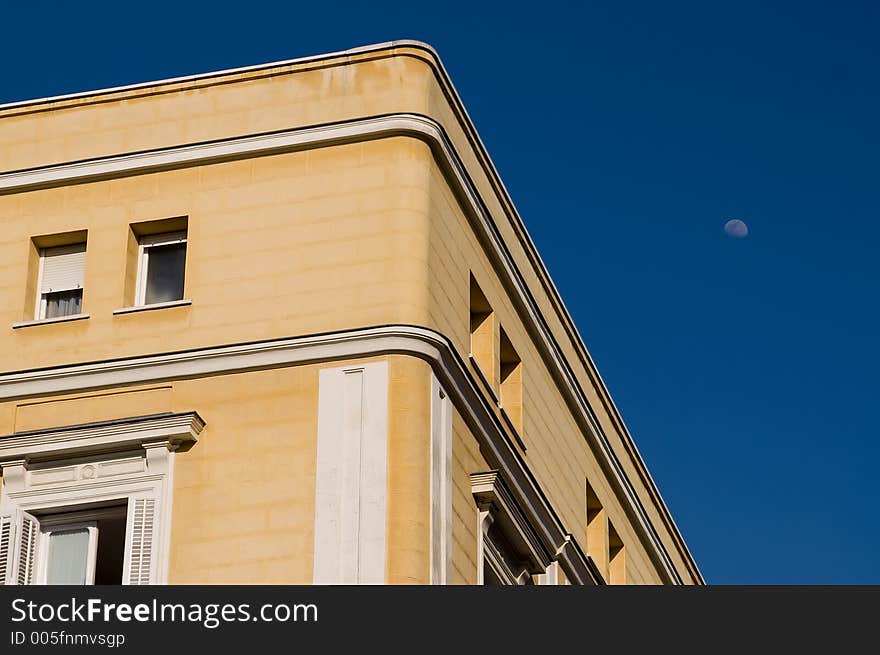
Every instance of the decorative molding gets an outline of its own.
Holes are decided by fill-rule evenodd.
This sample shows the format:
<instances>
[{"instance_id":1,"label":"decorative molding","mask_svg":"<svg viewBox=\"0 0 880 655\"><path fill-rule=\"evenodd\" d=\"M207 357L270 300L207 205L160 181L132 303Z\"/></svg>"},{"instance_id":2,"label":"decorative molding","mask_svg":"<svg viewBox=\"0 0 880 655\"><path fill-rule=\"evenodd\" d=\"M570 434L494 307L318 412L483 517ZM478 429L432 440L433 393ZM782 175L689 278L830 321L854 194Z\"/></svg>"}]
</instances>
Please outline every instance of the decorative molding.
<instances>
[{"instance_id":1,"label":"decorative molding","mask_svg":"<svg viewBox=\"0 0 880 655\"><path fill-rule=\"evenodd\" d=\"M452 405L449 396L442 387L435 374L431 375L431 484L430 488L431 510L430 522L431 528L431 584L440 585L448 584L452 568L452 531L453 519L452 496L453 489L452 476L452 456L453 428Z\"/></svg>"},{"instance_id":2,"label":"decorative molding","mask_svg":"<svg viewBox=\"0 0 880 655\"><path fill-rule=\"evenodd\" d=\"M493 191L497 194L523 249L589 376L599 392L600 399L620 433L621 441L693 577L702 584L703 578L635 444L630 433L539 254L437 52L428 44L414 40L398 40L331 53L158 81L0 105L0 112L39 111L66 107L65 101L120 94L115 99L131 96L138 92L154 94L223 83L233 76L251 73L255 76L277 74L285 67L311 68L346 65L361 59L406 56L415 58L430 66ZM604 466L610 475L621 477L621 467L578 382L525 283L461 159L438 123L429 118L418 117L432 125L426 132L412 125L404 127L400 133L422 138L430 144L445 172L450 173L477 222L474 227L491 243L490 256L506 275L503 280L513 294L518 308L531 322L531 330L543 352L552 358L565 385L573 388L574 405L581 408L576 417L592 432L593 446L601 451ZM198 161L205 162L193 148L227 143L230 149L224 154L214 148L216 160L272 153L272 146L263 151L253 142L240 153L233 144L272 135L258 135L203 144L198 144L9 173L0 176L0 194L41 187L192 164ZM628 478L623 474L625 501L635 510L631 515L641 530L651 532L651 541L658 542L660 538L645 512ZM353 135L337 132L338 143L393 135L395 130L363 130L363 121L350 121L355 127ZM672 582L681 583L682 579L664 548L651 556ZM279 150L307 147L308 139L298 143L294 139ZM145 163L151 157L149 166L140 169L135 160ZM82 175L83 167L90 168L93 176ZM69 178L64 181L63 167L68 167ZM323 127L298 130L303 134ZM321 145L319 136L310 146ZM172 154L179 151L179 159Z\"/></svg>"},{"instance_id":3,"label":"decorative molding","mask_svg":"<svg viewBox=\"0 0 880 655\"><path fill-rule=\"evenodd\" d=\"M476 515L476 530L477 552L476 556L477 568L477 586L485 585L485 566L487 538L487 534L494 516L487 510L481 510L478 508Z\"/></svg>"},{"instance_id":4,"label":"decorative molding","mask_svg":"<svg viewBox=\"0 0 880 655\"><path fill-rule=\"evenodd\" d=\"M268 369L320 361L338 360L393 353L415 354L423 358L439 358L437 347L452 349L445 337L431 329L402 325L393 325L273 340L203 348L192 350L0 374L0 402L22 398L30 398L159 381L168 381Z\"/></svg>"},{"instance_id":5,"label":"decorative molding","mask_svg":"<svg viewBox=\"0 0 880 655\"><path fill-rule=\"evenodd\" d=\"M319 374L319 395L315 489L314 552L313 584L385 584L387 514L388 361L381 362L322 369Z\"/></svg>"},{"instance_id":6,"label":"decorative molding","mask_svg":"<svg viewBox=\"0 0 880 655\"><path fill-rule=\"evenodd\" d=\"M433 145L445 141L443 149L451 153L452 149L439 124L428 117L415 114L402 113L322 125L211 141L128 154L103 157L0 174L0 195L127 176L131 175L239 159L277 154L299 150L401 135L415 136Z\"/></svg>"},{"instance_id":7,"label":"decorative molding","mask_svg":"<svg viewBox=\"0 0 880 655\"><path fill-rule=\"evenodd\" d=\"M37 468L26 471L27 486L32 488L52 485L104 479L124 475L132 475L146 472L146 459L141 455L106 461L97 461L67 466L55 466L44 468Z\"/></svg>"},{"instance_id":8,"label":"decorative molding","mask_svg":"<svg viewBox=\"0 0 880 655\"><path fill-rule=\"evenodd\" d=\"M578 545L571 534L567 534L561 545L557 548L555 560L563 566L566 576L567 584L572 584L571 580L577 580L571 573L570 562L583 562L588 574L591 584L600 585L605 585L606 583L598 566L591 555L584 552Z\"/></svg>"},{"instance_id":9,"label":"decorative molding","mask_svg":"<svg viewBox=\"0 0 880 655\"><path fill-rule=\"evenodd\" d=\"M77 457L102 453L154 447L158 443L164 444L172 451L195 443L204 426L203 421L195 411L175 414L148 416L82 425L37 430L0 436L0 468L5 468L8 463L16 462ZM88 479L101 477L99 469L95 469L92 474L83 476ZM64 475L59 470L55 475Z\"/></svg>"},{"instance_id":10,"label":"decorative molding","mask_svg":"<svg viewBox=\"0 0 880 655\"><path fill-rule=\"evenodd\" d=\"M489 464L504 472L511 492L537 529L549 552L554 552L571 539L507 434L469 369L445 336L431 329L413 326L393 325L326 334L207 348L197 350L60 367L0 375L0 401L18 398L79 392L103 388L168 381L293 366L314 362L359 358L387 354L401 354L415 356L429 362L454 405L480 442ZM572 547L563 549L560 560L572 582L578 584L597 584L584 552L571 540Z\"/></svg>"},{"instance_id":11,"label":"decorative molding","mask_svg":"<svg viewBox=\"0 0 880 655\"><path fill-rule=\"evenodd\" d=\"M544 586L557 586L560 584L559 579L559 563L553 560L547 567L544 573L539 574L537 584Z\"/></svg>"},{"instance_id":12,"label":"decorative molding","mask_svg":"<svg viewBox=\"0 0 880 655\"><path fill-rule=\"evenodd\" d=\"M118 86L60 95L31 99L0 104L0 112L17 109L35 107L41 104L47 105L43 110L61 108L64 101L75 101L113 94L133 92L141 90L154 94L157 87L193 83L202 83L223 82L218 78L268 71L282 67L316 64L336 59L348 63L350 57L369 54L400 47L420 49L430 53L439 64L439 57L433 47L424 42L411 39L404 39L366 45L335 52L300 57L284 60L190 75Z\"/></svg>"},{"instance_id":13,"label":"decorative molding","mask_svg":"<svg viewBox=\"0 0 880 655\"><path fill-rule=\"evenodd\" d=\"M205 424L195 411L177 414L159 415L25 432L0 437L0 468L2 472L2 493L0 497L0 515L22 518L27 513L126 500L128 507L123 584L167 584L169 561L174 459L179 447L193 445ZM134 536L132 517L141 511L142 533ZM149 510L149 516L143 515L143 507ZM131 575L136 568L138 576Z\"/></svg>"},{"instance_id":14,"label":"decorative molding","mask_svg":"<svg viewBox=\"0 0 880 655\"><path fill-rule=\"evenodd\" d=\"M519 567L515 570L505 558L501 549L487 533L482 536L482 560L478 565L491 567L496 577L505 585L512 586L524 584L528 576L528 572L527 567ZM485 572L482 582L485 585Z\"/></svg>"},{"instance_id":15,"label":"decorative molding","mask_svg":"<svg viewBox=\"0 0 880 655\"><path fill-rule=\"evenodd\" d=\"M530 523L518 506L498 470L471 474L470 477L472 493L481 512L489 512L493 519L493 526L497 527L515 550L518 557L527 564L530 574L542 574L553 560Z\"/></svg>"}]
</instances>

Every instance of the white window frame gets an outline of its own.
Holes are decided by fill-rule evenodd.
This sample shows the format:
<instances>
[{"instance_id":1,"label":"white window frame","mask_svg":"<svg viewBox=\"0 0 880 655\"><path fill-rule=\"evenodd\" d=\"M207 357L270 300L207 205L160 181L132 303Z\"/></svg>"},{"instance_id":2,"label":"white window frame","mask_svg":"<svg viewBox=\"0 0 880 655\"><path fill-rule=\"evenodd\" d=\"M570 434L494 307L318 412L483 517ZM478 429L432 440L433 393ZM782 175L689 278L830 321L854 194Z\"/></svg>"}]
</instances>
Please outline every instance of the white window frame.
<instances>
[{"instance_id":1,"label":"white window frame","mask_svg":"<svg viewBox=\"0 0 880 655\"><path fill-rule=\"evenodd\" d=\"M564 577L560 579L559 561L553 561L548 566L545 572L546 573L538 574L536 584L544 586L558 586L561 584L566 584Z\"/></svg>"},{"instance_id":2,"label":"white window frame","mask_svg":"<svg viewBox=\"0 0 880 655\"><path fill-rule=\"evenodd\" d=\"M47 585L50 542L53 532L68 532L85 529L89 532L89 544L86 563L85 580L84 585L94 585L94 579L97 554L98 532L97 523L93 521L64 522L45 525L43 520L40 520L40 536L36 556L37 570L35 583L39 585Z\"/></svg>"},{"instance_id":3,"label":"white window frame","mask_svg":"<svg viewBox=\"0 0 880 655\"><path fill-rule=\"evenodd\" d=\"M97 523L99 519L114 518L126 518L126 528L129 520L129 505L126 499L120 499L125 505L105 508L78 510L74 508L67 512L45 516L36 517L40 526L40 536L37 548L36 561L37 566L35 580L35 584L43 585L47 584L50 541L53 532L65 532L84 529L89 531L89 548L85 580L85 585L94 585L94 581L96 570L98 542L100 535ZM124 549L127 544L123 543Z\"/></svg>"},{"instance_id":4,"label":"white window frame","mask_svg":"<svg viewBox=\"0 0 880 655\"><path fill-rule=\"evenodd\" d=\"M35 311L34 320L46 320L47 301L42 290L44 267L44 263L46 259L46 251L51 248L39 248L39 253L38 272L36 288ZM87 242L82 241L71 244L71 246L78 245L83 245L84 252L87 252ZM83 290L84 296L84 286L80 286L75 289L67 289L68 292L76 289Z\"/></svg>"},{"instance_id":5,"label":"white window frame","mask_svg":"<svg viewBox=\"0 0 880 655\"><path fill-rule=\"evenodd\" d=\"M512 566L514 555L508 551L506 545L497 541L490 534L490 530L495 520L490 510L479 510L479 527L481 536L478 546L478 560L480 567L478 575L478 585L485 585L485 571L488 566L502 584L511 586L532 584L527 565L523 562L519 563L515 570Z\"/></svg>"},{"instance_id":6,"label":"white window frame","mask_svg":"<svg viewBox=\"0 0 880 655\"><path fill-rule=\"evenodd\" d=\"M146 306L145 298L146 294L148 263L149 265L149 252L153 247L180 244L186 244L188 240L187 230L148 235L140 236L138 240L138 269L135 298L135 306Z\"/></svg>"},{"instance_id":7,"label":"white window frame","mask_svg":"<svg viewBox=\"0 0 880 655\"><path fill-rule=\"evenodd\" d=\"M126 534L122 584L166 584L169 562L174 453L181 445L195 443L205 424L194 411L177 414L142 417L0 436L0 467L2 474L0 493L0 518L4 526L11 524L8 558L5 562L8 584L17 582L21 553L19 531L23 517L30 515L40 526L36 546L26 565L31 572L30 584L44 584L46 577L48 538L43 535L43 520L48 526L63 525L64 517L79 506L86 507L77 516L82 520L99 517L98 510L87 515L88 506L126 502ZM151 540L138 542L140 559L132 559L136 538L136 507L148 507ZM57 520L53 510L60 512Z\"/></svg>"},{"instance_id":8,"label":"white window frame","mask_svg":"<svg viewBox=\"0 0 880 655\"><path fill-rule=\"evenodd\" d=\"M526 585L533 584L532 576L544 573L552 561L551 554L544 549L534 528L526 518L525 514L515 501L498 470L470 474L471 489L477 508L477 585L484 585L484 567L488 565L503 584L516 585Z\"/></svg>"},{"instance_id":9,"label":"white window frame","mask_svg":"<svg viewBox=\"0 0 880 655\"><path fill-rule=\"evenodd\" d=\"M47 303L45 296L42 292L42 286L45 257L45 247L39 250L39 264L36 288L35 320L40 320L44 319L46 315Z\"/></svg>"}]
</instances>

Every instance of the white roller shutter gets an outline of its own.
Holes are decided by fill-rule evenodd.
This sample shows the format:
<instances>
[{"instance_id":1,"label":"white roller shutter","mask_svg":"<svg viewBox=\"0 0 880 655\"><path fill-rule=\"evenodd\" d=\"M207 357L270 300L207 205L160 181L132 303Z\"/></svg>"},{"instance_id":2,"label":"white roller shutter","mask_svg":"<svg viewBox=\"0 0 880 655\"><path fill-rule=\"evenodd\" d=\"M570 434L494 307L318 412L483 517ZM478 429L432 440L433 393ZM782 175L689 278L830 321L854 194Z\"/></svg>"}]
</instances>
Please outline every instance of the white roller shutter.
<instances>
[{"instance_id":1,"label":"white roller shutter","mask_svg":"<svg viewBox=\"0 0 880 655\"><path fill-rule=\"evenodd\" d=\"M83 288L84 282L86 243L42 249L41 257L41 271L40 294Z\"/></svg>"}]
</instances>

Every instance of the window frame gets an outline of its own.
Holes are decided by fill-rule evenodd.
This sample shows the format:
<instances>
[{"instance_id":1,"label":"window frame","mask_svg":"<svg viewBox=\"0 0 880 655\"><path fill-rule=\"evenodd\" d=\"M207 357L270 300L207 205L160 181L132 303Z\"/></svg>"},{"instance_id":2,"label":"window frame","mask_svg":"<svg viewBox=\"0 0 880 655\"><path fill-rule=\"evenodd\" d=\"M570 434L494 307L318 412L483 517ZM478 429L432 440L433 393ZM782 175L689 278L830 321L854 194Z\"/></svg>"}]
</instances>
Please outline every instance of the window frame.
<instances>
[{"instance_id":1,"label":"window frame","mask_svg":"<svg viewBox=\"0 0 880 655\"><path fill-rule=\"evenodd\" d=\"M77 510L75 507L68 511L47 516L35 515L40 524L40 536L35 555L36 563L35 585L47 585L50 541L53 532L66 532L85 528L89 530L89 548L85 580L84 585L93 586L96 572L98 542L100 535L97 523L99 519L124 517L126 522L126 535L129 518L128 498L119 498L125 504L102 508L90 508ZM123 548L127 550L130 544L123 542Z\"/></svg>"},{"instance_id":2,"label":"window frame","mask_svg":"<svg viewBox=\"0 0 880 655\"><path fill-rule=\"evenodd\" d=\"M37 522L39 531L28 567L33 572L27 585L45 585L48 565L48 536L44 531L43 522L47 520L49 531L66 530L94 525L95 534L90 534L90 549L95 549L90 555L89 569L85 586L93 584L97 552L97 526L93 520L84 520L87 510L59 513L58 516L68 515L67 522L54 520L54 516L44 516L45 512L62 508L66 509L93 502L107 503L124 502L125 512L125 535L121 586L144 583L131 582L133 543L134 502L138 500L152 500L158 508L152 520L154 533L150 547L155 564L149 576L149 584L166 584L167 577L172 491L165 474L162 481L148 480L149 476L119 480L104 492L94 489L87 490L83 493L75 493L69 486L61 485L43 498L23 498L14 504L16 508L11 511L7 508L3 513L11 516L14 523L19 529L22 524L22 517L29 517ZM20 542L22 535L14 532L10 546L12 550L8 566L9 580L15 580L22 565ZM79 518L72 522L68 516L75 512Z\"/></svg>"},{"instance_id":3,"label":"window frame","mask_svg":"<svg viewBox=\"0 0 880 655\"><path fill-rule=\"evenodd\" d=\"M525 445L521 439L524 432L524 404L523 389L524 369L522 360L504 328L500 326L499 351L499 397L498 404L502 414L517 438L517 442L525 451Z\"/></svg>"},{"instance_id":4,"label":"window frame","mask_svg":"<svg viewBox=\"0 0 880 655\"><path fill-rule=\"evenodd\" d=\"M138 236L138 264L134 298L136 307L143 307L162 303L146 303L147 275L149 264L149 251L155 247L182 244L187 244L188 251L188 230L179 230L177 231ZM186 253L184 259L184 282L185 280L185 269Z\"/></svg>"},{"instance_id":5,"label":"window frame","mask_svg":"<svg viewBox=\"0 0 880 655\"><path fill-rule=\"evenodd\" d=\"M166 415L151 415L17 433L0 437L0 534L6 547L0 554L1 584L17 584L22 570L27 571L24 584L39 584L46 548L42 543L42 521L53 522L79 507L79 520L95 518L98 514L88 514L90 507L97 511L101 506L119 511L119 503L126 503L125 544L122 585L167 584L169 563L174 453L181 447L192 447L204 427L204 421L194 411ZM24 550L25 538L24 521L31 525L27 534L36 534L35 545Z\"/></svg>"},{"instance_id":6,"label":"window frame","mask_svg":"<svg viewBox=\"0 0 880 655\"><path fill-rule=\"evenodd\" d=\"M36 574L34 584L47 586L49 558L49 550L51 546L51 538L53 533L70 532L83 529L88 530L89 538L84 585L89 586L94 585L94 580L97 556L98 530L96 521L80 521L52 524L44 526L40 520L40 536L35 557L36 561Z\"/></svg>"},{"instance_id":7,"label":"window frame","mask_svg":"<svg viewBox=\"0 0 880 655\"><path fill-rule=\"evenodd\" d=\"M55 320L72 316L77 316L83 314L84 285L68 289L62 289L50 293L79 290L82 294L80 302L80 312L50 319L46 318L48 303L46 297L49 294L42 292L45 262L47 257L46 251L58 248L62 248L65 246L47 246L38 248L38 269L36 283L36 295L34 307L34 320L38 321L49 320ZM77 246L82 245L84 260L87 254L87 241L77 241L66 245L71 246Z\"/></svg>"},{"instance_id":8,"label":"window frame","mask_svg":"<svg viewBox=\"0 0 880 655\"><path fill-rule=\"evenodd\" d=\"M476 503L477 517L477 585L484 585L486 566L504 585L526 585L533 584L532 576L544 573L554 558L541 544L540 538L522 510L514 500L499 471L492 470L470 474L471 490Z\"/></svg>"},{"instance_id":9,"label":"window frame","mask_svg":"<svg viewBox=\"0 0 880 655\"><path fill-rule=\"evenodd\" d=\"M486 585L486 572L487 566L503 586L516 586L532 584L524 563L517 567L518 571L511 566L511 559L513 555L506 546L490 535L490 529L494 521L491 513L487 511L481 511L480 516L481 531L482 535L480 552L482 569L479 575L479 585Z\"/></svg>"},{"instance_id":10,"label":"window frame","mask_svg":"<svg viewBox=\"0 0 880 655\"><path fill-rule=\"evenodd\" d=\"M498 381L497 329L494 309L471 272L470 276L469 305L469 329L468 357L474 369L486 387L495 402L498 402L498 392L496 388Z\"/></svg>"}]
</instances>

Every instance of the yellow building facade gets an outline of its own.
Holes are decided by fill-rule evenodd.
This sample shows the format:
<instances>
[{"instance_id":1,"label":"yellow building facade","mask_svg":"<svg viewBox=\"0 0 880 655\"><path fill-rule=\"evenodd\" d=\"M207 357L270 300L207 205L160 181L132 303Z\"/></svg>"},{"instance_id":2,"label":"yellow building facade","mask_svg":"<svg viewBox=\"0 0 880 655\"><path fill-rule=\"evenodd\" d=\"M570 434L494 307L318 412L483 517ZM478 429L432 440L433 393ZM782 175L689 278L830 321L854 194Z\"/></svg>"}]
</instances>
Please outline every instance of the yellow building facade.
<instances>
[{"instance_id":1,"label":"yellow building facade","mask_svg":"<svg viewBox=\"0 0 880 655\"><path fill-rule=\"evenodd\" d=\"M272 64L0 107L0 509L0 579L6 583L253 584L702 584L701 576L436 53L424 44L406 41Z\"/></svg>"}]
</instances>

